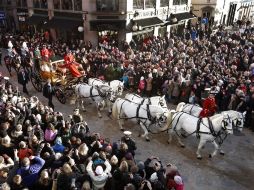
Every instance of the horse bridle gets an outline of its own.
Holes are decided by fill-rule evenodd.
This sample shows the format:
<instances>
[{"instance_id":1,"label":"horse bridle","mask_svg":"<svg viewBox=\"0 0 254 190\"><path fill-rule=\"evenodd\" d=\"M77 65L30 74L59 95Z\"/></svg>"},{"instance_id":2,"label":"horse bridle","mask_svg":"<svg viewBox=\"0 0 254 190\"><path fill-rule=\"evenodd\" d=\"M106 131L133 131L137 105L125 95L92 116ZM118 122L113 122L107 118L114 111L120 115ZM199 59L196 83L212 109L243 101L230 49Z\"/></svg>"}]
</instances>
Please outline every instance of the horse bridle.
<instances>
[{"instance_id":1,"label":"horse bridle","mask_svg":"<svg viewBox=\"0 0 254 190\"><path fill-rule=\"evenodd\" d=\"M225 118L223 118L222 123L223 123L222 128L224 131L229 131L234 129L230 129L226 127L230 124L228 123L232 123L232 122L228 114L227 113L227 117Z\"/></svg>"}]
</instances>

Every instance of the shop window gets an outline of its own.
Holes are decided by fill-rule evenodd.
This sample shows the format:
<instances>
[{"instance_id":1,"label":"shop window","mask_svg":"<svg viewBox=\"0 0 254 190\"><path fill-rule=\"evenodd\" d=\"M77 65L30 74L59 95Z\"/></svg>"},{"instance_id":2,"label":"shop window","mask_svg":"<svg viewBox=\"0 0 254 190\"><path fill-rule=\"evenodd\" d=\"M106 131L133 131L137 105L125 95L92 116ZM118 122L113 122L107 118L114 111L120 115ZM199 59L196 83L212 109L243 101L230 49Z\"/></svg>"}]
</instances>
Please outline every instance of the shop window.
<instances>
[{"instance_id":1,"label":"shop window","mask_svg":"<svg viewBox=\"0 0 254 190\"><path fill-rule=\"evenodd\" d=\"M47 9L48 5L47 4L47 0L33 0L33 2L34 8L38 8Z\"/></svg>"},{"instance_id":2,"label":"shop window","mask_svg":"<svg viewBox=\"0 0 254 190\"><path fill-rule=\"evenodd\" d=\"M145 0L145 8L155 8L156 4L156 0Z\"/></svg>"},{"instance_id":3,"label":"shop window","mask_svg":"<svg viewBox=\"0 0 254 190\"><path fill-rule=\"evenodd\" d=\"M79 11L83 10L82 9L82 0L75 0L73 1L74 3L74 10Z\"/></svg>"},{"instance_id":4,"label":"shop window","mask_svg":"<svg viewBox=\"0 0 254 190\"><path fill-rule=\"evenodd\" d=\"M96 0L96 5L97 11L118 11L119 9L119 0Z\"/></svg>"},{"instance_id":5,"label":"shop window","mask_svg":"<svg viewBox=\"0 0 254 190\"><path fill-rule=\"evenodd\" d=\"M169 0L160 0L160 7L167 7L169 4Z\"/></svg>"},{"instance_id":6,"label":"shop window","mask_svg":"<svg viewBox=\"0 0 254 190\"><path fill-rule=\"evenodd\" d=\"M173 5L183 5L188 3L188 0L173 0Z\"/></svg>"},{"instance_id":7,"label":"shop window","mask_svg":"<svg viewBox=\"0 0 254 190\"><path fill-rule=\"evenodd\" d=\"M143 9L144 7L144 0L133 0L133 8L136 9Z\"/></svg>"}]
</instances>

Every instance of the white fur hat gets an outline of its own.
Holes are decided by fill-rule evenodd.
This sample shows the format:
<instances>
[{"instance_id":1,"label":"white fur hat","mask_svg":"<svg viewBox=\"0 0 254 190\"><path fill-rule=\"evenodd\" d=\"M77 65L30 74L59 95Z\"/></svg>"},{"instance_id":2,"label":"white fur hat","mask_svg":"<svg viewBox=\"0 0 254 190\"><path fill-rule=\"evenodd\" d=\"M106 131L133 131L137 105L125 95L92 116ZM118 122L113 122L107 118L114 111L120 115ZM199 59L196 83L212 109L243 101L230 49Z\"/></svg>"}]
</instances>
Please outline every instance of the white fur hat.
<instances>
[{"instance_id":1,"label":"white fur hat","mask_svg":"<svg viewBox=\"0 0 254 190\"><path fill-rule=\"evenodd\" d=\"M98 175L102 175L103 174L103 170L102 166L97 166L95 170L95 173Z\"/></svg>"}]
</instances>

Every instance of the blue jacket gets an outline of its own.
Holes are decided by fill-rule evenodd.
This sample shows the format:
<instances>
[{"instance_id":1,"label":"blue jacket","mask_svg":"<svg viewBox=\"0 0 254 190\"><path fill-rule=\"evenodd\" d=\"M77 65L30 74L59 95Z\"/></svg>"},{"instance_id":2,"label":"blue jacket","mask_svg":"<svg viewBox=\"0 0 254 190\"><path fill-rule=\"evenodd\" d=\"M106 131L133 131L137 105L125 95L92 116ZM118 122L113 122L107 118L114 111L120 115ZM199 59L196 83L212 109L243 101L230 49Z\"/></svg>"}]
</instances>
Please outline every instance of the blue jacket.
<instances>
[{"instance_id":1,"label":"blue jacket","mask_svg":"<svg viewBox=\"0 0 254 190\"><path fill-rule=\"evenodd\" d=\"M23 182L25 186L30 187L36 182L38 178L38 174L41 169L45 163L45 162L42 158L35 156L33 160L32 161L33 163L27 168L22 167L17 170L17 174L21 175L22 179L22 183Z\"/></svg>"},{"instance_id":2,"label":"blue jacket","mask_svg":"<svg viewBox=\"0 0 254 190\"><path fill-rule=\"evenodd\" d=\"M53 146L52 147L55 153L59 153L57 152L62 153L63 153L63 152L65 148L62 144L57 144L57 143Z\"/></svg>"}]
</instances>

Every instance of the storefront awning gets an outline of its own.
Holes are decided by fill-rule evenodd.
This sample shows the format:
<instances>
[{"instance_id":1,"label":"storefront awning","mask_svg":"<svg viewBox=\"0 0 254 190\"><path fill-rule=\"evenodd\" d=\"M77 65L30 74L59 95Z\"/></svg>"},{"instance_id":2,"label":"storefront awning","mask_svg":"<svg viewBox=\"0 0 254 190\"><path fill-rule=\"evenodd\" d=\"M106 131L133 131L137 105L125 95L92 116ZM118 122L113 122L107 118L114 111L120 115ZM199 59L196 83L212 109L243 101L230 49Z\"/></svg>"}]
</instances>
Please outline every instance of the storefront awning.
<instances>
[{"instance_id":1,"label":"storefront awning","mask_svg":"<svg viewBox=\"0 0 254 190\"><path fill-rule=\"evenodd\" d=\"M149 27L163 24L164 22L160 19L157 17L153 17L149 18L142 19L136 20L132 20L138 24L136 25L143 27L143 28L145 27Z\"/></svg>"},{"instance_id":2,"label":"storefront awning","mask_svg":"<svg viewBox=\"0 0 254 190\"><path fill-rule=\"evenodd\" d=\"M178 22L184 20L196 18L196 16L195 15L188 12L186 12L182 13L175 14L173 15L177 18Z\"/></svg>"},{"instance_id":3,"label":"storefront awning","mask_svg":"<svg viewBox=\"0 0 254 190\"><path fill-rule=\"evenodd\" d=\"M118 31L122 29L125 29L126 27L126 21L124 20L94 20L90 21L90 30L93 31L106 31L104 30Z\"/></svg>"},{"instance_id":4,"label":"storefront awning","mask_svg":"<svg viewBox=\"0 0 254 190\"><path fill-rule=\"evenodd\" d=\"M32 25L36 25L43 24L43 23L48 21L48 17L47 15L33 14L32 16L27 18L26 21L27 24Z\"/></svg>"},{"instance_id":5,"label":"storefront awning","mask_svg":"<svg viewBox=\"0 0 254 190\"><path fill-rule=\"evenodd\" d=\"M197 16L189 12L183 12L185 13L171 14L170 16L166 21L166 25L176 25L181 21L187 20L189 19L193 19L197 17Z\"/></svg>"},{"instance_id":6,"label":"storefront awning","mask_svg":"<svg viewBox=\"0 0 254 190\"><path fill-rule=\"evenodd\" d=\"M83 21L84 20L75 18L59 17L54 17L42 26L44 27L42 28L55 28L67 30L72 30L76 27L81 26L83 26Z\"/></svg>"}]
</instances>

